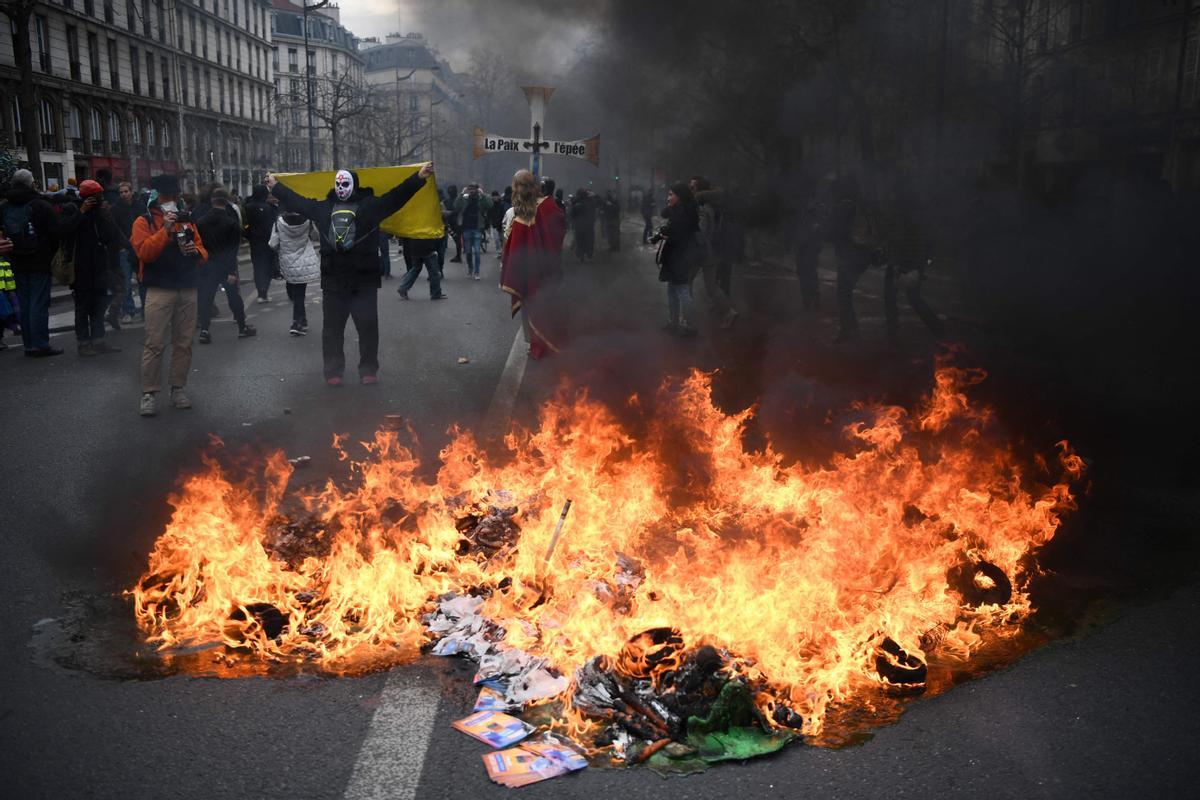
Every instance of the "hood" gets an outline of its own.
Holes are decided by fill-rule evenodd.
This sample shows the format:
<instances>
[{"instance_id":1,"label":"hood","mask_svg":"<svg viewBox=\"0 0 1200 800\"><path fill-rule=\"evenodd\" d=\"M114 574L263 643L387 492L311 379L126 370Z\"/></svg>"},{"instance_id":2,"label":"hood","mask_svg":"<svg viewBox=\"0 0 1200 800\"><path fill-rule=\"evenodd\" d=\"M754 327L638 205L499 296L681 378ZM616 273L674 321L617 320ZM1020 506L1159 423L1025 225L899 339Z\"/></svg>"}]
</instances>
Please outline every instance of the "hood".
<instances>
[{"instance_id":1,"label":"hood","mask_svg":"<svg viewBox=\"0 0 1200 800\"><path fill-rule=\"evenodd\" d=\"M291 224L281 216L277 221L281 234L290 235L302 235L307 236L310 222L306 219L297 224Z\"/></svg>"},{"instance_id":2,"label":"hood","mask_svg":"<svg viewBox=\"0 0 1200 800\"><path fill-rule=\"evenodd\" d=\"M23 186L14 186L6 191L3 198L16 205L22 205L40 196L31 187Z\"/></svg>"}]
</instances>

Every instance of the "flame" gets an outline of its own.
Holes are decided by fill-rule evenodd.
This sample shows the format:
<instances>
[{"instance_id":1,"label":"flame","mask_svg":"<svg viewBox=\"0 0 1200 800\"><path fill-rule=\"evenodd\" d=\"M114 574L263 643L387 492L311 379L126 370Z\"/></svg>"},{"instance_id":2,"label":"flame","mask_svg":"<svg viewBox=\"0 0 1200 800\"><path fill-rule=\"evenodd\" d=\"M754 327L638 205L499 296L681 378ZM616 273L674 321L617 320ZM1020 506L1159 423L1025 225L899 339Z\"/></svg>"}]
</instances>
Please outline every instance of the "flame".
<instances>
[{"instance_id":1,"label":"flame","mask_svg":"<svg viewBox=\"0 0 1200 800\"><path fill-rule=\"evenodd\" d=\"M642 633L667 628L687 649L707 643L734 655L737 669L768 690L763 705L784 704L802 716L805 733L819 733L830 707L919 680L929 656L966 661L992 636L1011 636L1032 609L1026 589L1034 552L1054 535L1085 467L1065 442L1059 443L1060 476L1040 484L1023 470L1012 450L990 438L992 414L969 403L966 392L984 373L941 365L932 392L912 415L896 406L858 405L843 432L846 447L819 466L789 463L770 446L751 451L742 440L755 409L727 415L713 403L711 376L698 372L662 385L653 417L628 424L583 391L564 387L542 407L536 429L512 429L499 456L486 452L468 431L454 429L434 478L422 477L420 462L395 431L382 431L364 445L370 457L351 466L354 480L303 493L288 488L291 467L281 453L270 457L264 476L237 478L211 456L172 499L174 514L150 555L148 571L131 590L137 621L150 640L164 650L218 642L268 660L311 662L334 673L413 656L428 639L420 619L439 595L450 591L486 593L485 614L507 630L507 642L548 659L566 674L598 655L609 655L625 671L651 670L671 653L628 650ZM549 560L545 556L563 503L575 504ZM461 532L490 514L477 538ZM510 528L495 513L515 505ZM574 732L590 723L578 717L564 722ZM644 407L633 397L625 413Z\"/></svg>"}]
</instances>

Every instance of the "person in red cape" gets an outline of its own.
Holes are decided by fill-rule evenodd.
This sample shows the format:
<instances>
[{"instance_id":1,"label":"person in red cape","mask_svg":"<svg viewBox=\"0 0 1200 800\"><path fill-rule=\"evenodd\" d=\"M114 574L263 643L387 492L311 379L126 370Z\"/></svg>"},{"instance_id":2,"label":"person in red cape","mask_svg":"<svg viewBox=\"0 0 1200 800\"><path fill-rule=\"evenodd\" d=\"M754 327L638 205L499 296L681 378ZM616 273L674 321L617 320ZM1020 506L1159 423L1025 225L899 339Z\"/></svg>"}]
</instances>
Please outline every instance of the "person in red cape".
<instances>
[{"instance_id":1,"label":"person in red cape","mask_svg":"<svg viewBox=\"0 0 1200 800\"><path fill-rule=\"evenodd\" d=\"M532 173L521 169L514 176L512 185L514 217L503 251L501 277L501 289L510 295L512 314L522 313L522 324L529 347L529 354L534 360L559 351L564 343L563 319L555 297L562 282L561 247L565 231L565 217L551 196L539 198L538 184Z\"/></svg>"}]
</instances>

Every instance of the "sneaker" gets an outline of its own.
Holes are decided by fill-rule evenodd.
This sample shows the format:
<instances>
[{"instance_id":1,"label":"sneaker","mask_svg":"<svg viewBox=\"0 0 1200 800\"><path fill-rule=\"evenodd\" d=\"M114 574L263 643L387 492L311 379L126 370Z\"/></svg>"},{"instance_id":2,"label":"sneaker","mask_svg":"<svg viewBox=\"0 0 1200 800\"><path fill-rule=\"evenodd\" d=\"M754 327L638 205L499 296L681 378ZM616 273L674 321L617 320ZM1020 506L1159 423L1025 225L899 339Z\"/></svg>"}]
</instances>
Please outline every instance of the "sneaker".
<instances>
[{"instance_id":1,"label":"sneaker","mask_svg":"<svg viewBox=\"0 0 1200 800\"><path fill-rule=\"evenodd\" d=\"M302 327L299 322L293 322L289 331L290 335L296 337L303 336L307 334Z\"/></svg>"},{"instance_id":2,"label":"sneaker","mask_svg":"<svg viewBox=\"0 0 1200 800\"><path fill-rule=\"evenodd\" d=\"M480 275L479 274L475 274L474 276L474 280L476 281L480 281L481 279Z\"/></svg>"},{"instance_id":3,"label":"sneaker","mask_svg":"<svg viewBox=\"0 0 1200 800\"><path fill-rule=\"evenodd\" d=\"M98 355L98 352L91 342L83 342L78 344L77 351L79 356L93 356Z\"/></svg>"},{"instance_id":4,"label":"sneaker","mask_svg":"<svg viewBox=\"0 0 1200 800\"><path fill-rule=\"evenodd\" d=\"M212 340L210 333L207 329L201 329L199 333L198 338L199 343L204 344L210 344Z\"/></svg>"},{"instance_id":5,"label":"sneaker","mask_svg":"<svg viewBox=\"0 0 1200 800\"><path fill-rule=\"evenodd\" d=\"M121 316L120 321L123 324L132 324L134 321L134 315L131 313L126 313Z\"/></svg>"},{"instance_id":6,"label":"sneaker","mask_svg":"<svg viewBox=\"0 0 1200 800\"><path fill-rule=\"evenodd\" d=\"M121 348L110 345L103 340L101 340L93 343L93 348L97 354L108 354L121 352Z\"/></svg>"},{"instance_id":7,"label":"sneaker","mask_svg":"<svg viewBox=\"0 0 1200 800\"><path fill-rule=\"evenodd\" d=\"M140 416L147 417L155 416L157 412L156 401L156 394L148 392L143 394L140 401L139 410Z\"/></svg>"},{"instance_id":8,"label":"sneaker","mask_svg":"<svg viewBox=\"0 0 1200 800\"><path fill-rule=\"evenodd\" d=\"M172 407L178 409L190 409L192 405L190 400L185 393L182 387L172 387L170 396Z\"/></svg>"},{"instance_id":9,"label":"sneaker","mask_svg":"<svg viewBox=\"0 0 1200 800\"><path fill-rule=\"evenodd\" d=\"M459 257L455 257L447 260L450 262L453 263L462 263L462 259L460 255Z\"/></svg>"},{"instance_id":10,"label":"sneaker","mask_svg":"<svg viewBox=\"0 0 1200 800\"><path fill-rule=\"evenodd\" d=\"M361 376L361 385L375 385L379 383L379 379L377 375L371 374L368 374Z\"/></svg>"},{"instance_id":11,"label":"sneaker","mask_svg":"<svg viewBox=\"0 0 1200 800\"><path fill-rule=\"evenodd\" d=\"M260 304L264 304L269 303L269 298L265 296L258 297L256 302Z\"/></svg>"},{"instance_id":12,"label":"sneaker","mask_svg":"<svg viewBox=\"0 0 1200 800\"><path fill-rule=\"evenodd\" d=\"M248 323L244 323L239 329L238 336L240 338L247 338L256 336L257 332L256 328L252 325Z\"/></svg>"},{"instance_id":13,"label":"sneaker","mask_svg":"<svg viewBox=\"0 0 1200 800\"><path fill-rule=\"evenodd\" d=\"M410 299L407 291L399 288L398 292L400 299L406 301Z\"/></svg>"},{"instance_id":14,"label":"sneaker","mask_svg":"<svg viewBox=\"0 0 1200 800\"><path fill-rule=\"evenodd\" d=\"M303 332L307 333L309 325L307 320L301 320L301 328Z\"/></svg>"},{"instance_id":15,"label":"sneaker","mask_svg":"<svg viewBox=\"0 0 1200 800\"><path fill-rule=\"evenodd\" d=\"M105 316L105 320L112 329L119 332L121 329L120 319L117 313L116 309L110 309Z\"/></svg>"},{"instance_id":16,"label":"sneaker","mask_svg":"<svg viewBox=\"0 0 1200 800\"><path fill-rule=\"evenodd\" d=\"M59 348L49 347L33 350L27 350L25 353L26 357L35 358L42 358L51 357L63 354L63 350Z\"/></svg>"},{"instance_id":17,"label":"sneaker","mask_svg":"<svg viewBox=\"0 0 1200 800\"><path fill-rule=\"evenodd\" d=\"M341 387L343 382L342 378L339 376L335 376L326 378L326 384L331 387L336 388Z\"/></svg>"},{"instance_id":18,"label":"sneaker","mask_svg":"<svg viewBox=\"0 0 1200 800\"><path fill-rule=\"evenodd\" d=\"M439 293L439 294L431 296L431 300L443 300L448 299L448 295L444 293Z\"/></svg>"}]
</instances>

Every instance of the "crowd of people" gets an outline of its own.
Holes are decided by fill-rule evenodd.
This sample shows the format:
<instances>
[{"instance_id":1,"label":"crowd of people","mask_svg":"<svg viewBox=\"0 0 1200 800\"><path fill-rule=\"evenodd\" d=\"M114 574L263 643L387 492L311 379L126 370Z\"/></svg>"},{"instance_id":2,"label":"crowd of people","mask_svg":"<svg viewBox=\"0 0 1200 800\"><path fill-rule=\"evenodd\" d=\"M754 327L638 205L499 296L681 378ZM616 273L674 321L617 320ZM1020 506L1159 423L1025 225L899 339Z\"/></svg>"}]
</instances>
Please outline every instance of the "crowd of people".
<instances>
[{"instance_id":1,"label":"crowd of people","mask_svg":"<svg viewBox=\"0 0 1200 800\"><path fill-rule=\"evenodd\" d=\"M190 408L186 392L193 342L211 344L218 291L225 295L239 338L255 337L241 293L238 256L243 241L248 243L257 303L268 303L272 280L283 279L292 308L289 335L307 336L306 287L319 280L323 307L322 350L324 380L340 387L345 373L344 331L353 320L359 340L358 378L365 385L378 383L379 289L391 273L390 240L380 225L409 201L434 173L429 163L380 197L351 170L339 170L325 199L316 200L300 195L269 175L245 203L221 185L210 185L194 197L183 194L175 175L156 175L143 193L101 169L95 178L52 194L39 193L29 170L16 170L0 203L0 349L5 330L20 333L26 357L45 358L63 353L51 344L48 322L52 281L71 286L77 349L80 357L119 352L105 337L106 329L144 319L140 413L155 416L165 386L173 408ZM594 259L596 224L611 253L620 250L622 203L612 190L600 196L583 186L565 199L553 180L520 170L506 189L485 193L477 183L448 187L439 197L444 236L400 240L405 268L397 292L406 301L422 271L427 273L431 300L446 300L442 279L447 262L465 263L467 276L480 281L483 255L491 244L501 260L500 286L519 315L533 359L560 351L566 338L558 294L563 278L562 249L569 231L575 258L582 264ZM944 325L920 292L930 259L902 179L889 186L889 215L868 202L852 177L832 183L825 202L802 202L783 228L785 246L793 253L803 308L819 306L817 262L825 241L831 242L837 265L838 340L854 339L859 331L853 305L854 286L869 266L883 267L887 334L897 336L899 296L903 295L931 332L940 338ZM667 332L687 338L697 333L693 286L700 278L711 310L722 328L733 327L740 315L732 300L731 275L754 233L753 204L697 175L669 186L664 207L657 210L653 192L640 190L627 201L643 218L642 244L656 249L659 280L666 284ZM166 385L161 379L169 343L171 355Z\"/></svg>"}]
</instances>

